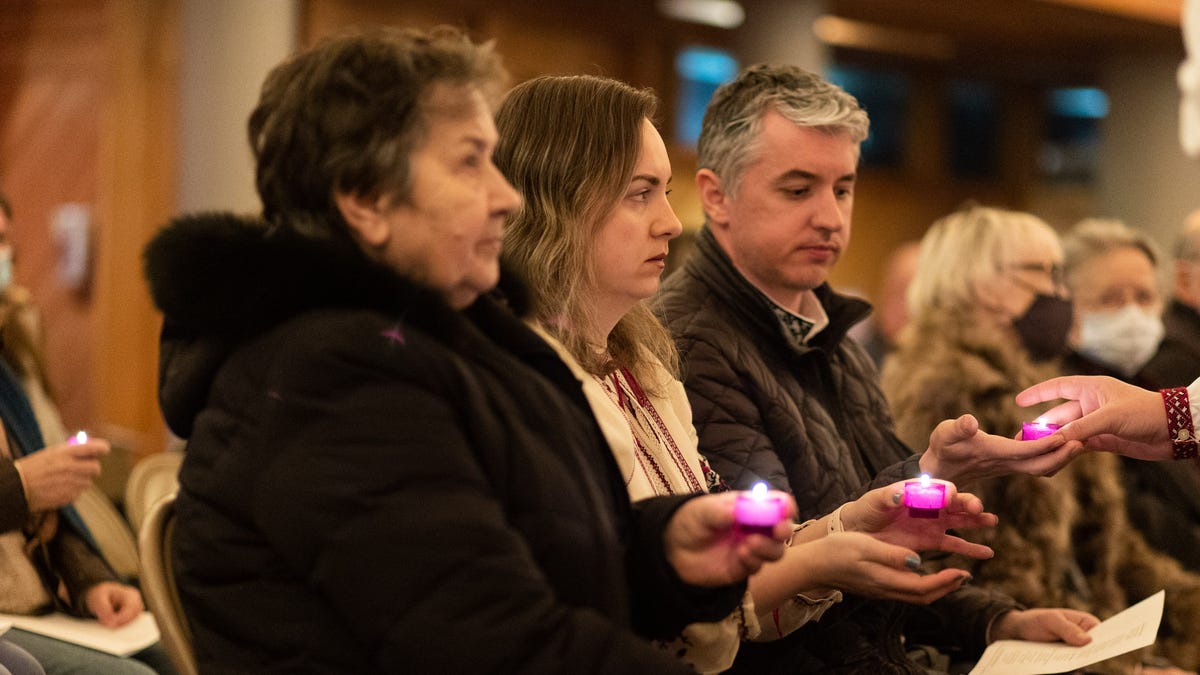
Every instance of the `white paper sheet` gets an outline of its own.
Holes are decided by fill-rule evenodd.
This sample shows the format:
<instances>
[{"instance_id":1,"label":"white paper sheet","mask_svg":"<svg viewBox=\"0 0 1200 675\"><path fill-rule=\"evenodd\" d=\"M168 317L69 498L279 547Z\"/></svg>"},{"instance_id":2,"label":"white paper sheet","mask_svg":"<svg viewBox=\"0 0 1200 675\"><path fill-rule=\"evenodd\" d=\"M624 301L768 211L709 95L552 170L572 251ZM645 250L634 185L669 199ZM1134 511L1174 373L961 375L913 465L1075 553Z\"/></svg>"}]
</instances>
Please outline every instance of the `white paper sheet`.
<instances>
[{"instance_id":1,"label":"white paper sheet","mask_svg":"<svg viewBox=\"0 0 1200 675\"><path fill-rule=\"evenodd\" d=\"M989 646L970 675L1039 675L1069 672L1151 644L1155 641L1163 610L1165 591L1159 592L1101 623L1089 632L1093 639L1087 646L1075 647L1059 643L1045 643L1010 640L999 640Z\"/></svg>"},{"instance_id":2,"label":"white paper sheet","mask_svg":"<svg viewBox=\"0 0 1200 675\"><path fill-rule=\"evenodd\" d=\"M144 612L132 621L118 628L113 629L102 626L96 619L83 619L57 612L42 616L25 616L0 613L0 625L9 624L13 627L119 656L126 656L136 653L158 641L159 630L153 616L148 612Z\"/></svg>"}]
</instances>

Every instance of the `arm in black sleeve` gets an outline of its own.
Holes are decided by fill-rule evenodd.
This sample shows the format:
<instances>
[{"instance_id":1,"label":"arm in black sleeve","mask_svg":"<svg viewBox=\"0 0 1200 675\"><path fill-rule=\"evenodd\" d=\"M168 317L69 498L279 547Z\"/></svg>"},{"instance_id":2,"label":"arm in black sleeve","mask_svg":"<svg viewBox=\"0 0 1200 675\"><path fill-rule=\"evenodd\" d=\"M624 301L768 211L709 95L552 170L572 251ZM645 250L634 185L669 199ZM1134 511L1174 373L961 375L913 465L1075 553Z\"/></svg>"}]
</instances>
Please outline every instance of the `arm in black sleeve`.
<instances>
[{"instance_id":1,"label":"arm in black sleeve","mask_svg":"<svg viewBox=\"0 0 1200 675\"><path fill-rule=\"evenodd\" d=\"M634 627L641 634L666 640L677 635L689 623L719 621L729 615L741 602L746 586L745 582L713 588L698 587L682 581L667 559L663 534L670 519L683 503L701 495L690 494L667 497L657 497L635 502L633 506L633 528L627 566L632 590Z\"/></svg>"}]
</instances>

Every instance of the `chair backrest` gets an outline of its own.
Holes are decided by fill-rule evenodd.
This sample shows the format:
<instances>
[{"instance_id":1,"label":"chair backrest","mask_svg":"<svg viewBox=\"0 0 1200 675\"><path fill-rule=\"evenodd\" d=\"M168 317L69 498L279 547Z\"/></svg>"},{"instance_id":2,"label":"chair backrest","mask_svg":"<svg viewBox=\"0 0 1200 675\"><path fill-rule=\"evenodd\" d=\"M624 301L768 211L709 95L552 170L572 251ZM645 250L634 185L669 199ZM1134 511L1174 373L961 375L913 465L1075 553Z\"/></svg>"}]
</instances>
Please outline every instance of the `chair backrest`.
<instances>
[{"instance_id":1,"label":"chair backrest","mask_svg":"<svg viewBox=\"0 0 1200 675\"><path fill-rule=\"evenodd\" d=\"M174 511L175 493L172 492L158 501L148 513L139 533L142 590L147 604L159 626L161 642L179 675L196 675L198 671L192 646L192 635L180 601L173 568L171 555L174 530Z\"/></svg>"},{"instance_id":2,"label":"chair backrest","mask_svg":"<svg viewBox=\"0 0 1200 675\"><path fill-rule=\"evenodd\" d=\"M118 575L125 580L132 580L139 575L139 565L137 545L129 524L105 494L96 485L90 485L74 502L75 508L87 526L100 549L101 553Z\"/></svg>"},{"instance_id":3,"label":"chair backrest","mask_svg":"<svg viewBox=\"0 0 1200 675\"><path fill-rule=\"evenodd\" d=\"M169 450L148 455L137 462L130 472L125 488L124 500L126 516L136 532L140 532L142 523L150 509L165 495L175 492L178 488L178 476L183 457L183 452Z\"/></svg>"}]
</instances>

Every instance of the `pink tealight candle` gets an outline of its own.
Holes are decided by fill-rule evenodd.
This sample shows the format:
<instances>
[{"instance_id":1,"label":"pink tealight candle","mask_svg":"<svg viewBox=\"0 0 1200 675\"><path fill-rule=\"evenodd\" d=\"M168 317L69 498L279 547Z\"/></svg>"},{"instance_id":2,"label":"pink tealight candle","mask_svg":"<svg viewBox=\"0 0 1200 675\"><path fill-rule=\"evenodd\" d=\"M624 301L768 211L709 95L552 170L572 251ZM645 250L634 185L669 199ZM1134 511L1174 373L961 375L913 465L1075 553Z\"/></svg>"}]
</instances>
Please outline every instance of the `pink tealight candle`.
<instances>
[{"instance_id":1,"label":"pink tealight candle","mask_svg":"<svg viewBox=\"0 0 1200 675\"><path fill-rule=\"evenodd\" d=\"M761 481L754 484L750 491L738 493L735 505L735 530L742 534L760 534L770 537L775 525L787 517L787 504L781 497L769 495L767 483Z\"/></svg>"},{"instance_id":2,"label":"pink tealight candle","mask_svg":"<svg viewBox=\"0 0 1200 675\"><path fill-rule=\"evenodd\" d=\"M904 503L908 508L909 516L915 518L936 518L939 512L946 504L948 496L948 488L950 484L946 481L931 478L928 474L923 474L916 480L905 481L904 490Z\"/></svg>"},{"instance_id":3,"label":"pink tealight candle","mask_svg":"<svg viewBox=\"0 0 1200 675\"><path fill-rule=\"evenodd\" d=\"M1022 424L1022 440L1036 440L1050 435L1060 428L1060 425L1049 423L1039 419L1032 422L1027 422Z\"/></svg>"}]
</instances>

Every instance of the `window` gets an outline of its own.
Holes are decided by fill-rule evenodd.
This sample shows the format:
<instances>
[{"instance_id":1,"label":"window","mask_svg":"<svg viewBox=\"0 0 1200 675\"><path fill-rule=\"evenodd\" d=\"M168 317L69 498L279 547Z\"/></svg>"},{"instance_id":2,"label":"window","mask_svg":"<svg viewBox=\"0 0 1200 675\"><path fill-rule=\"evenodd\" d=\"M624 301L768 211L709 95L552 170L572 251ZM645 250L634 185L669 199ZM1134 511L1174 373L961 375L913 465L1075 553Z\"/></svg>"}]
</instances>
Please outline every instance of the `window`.
<instances>
[{"instance_id":1,"label":"window","mask_svg":"<svg viewBox=\"0 0 1200 675\"><path fill-rule=\"evenodd\" d=\"M907 109L909 97L909 85L907 77L896 71L879 71L842 65L832 65L828 68L827 79L853 95L870 116L870 135L862 146L862 163L867 166L898 167L903 163Z\"/></svg>"},{"instance_id":2,"label":"window","mask_svg":"<svg viewBox=\"0 0 1200 675\"><path fill-rule=\"evenodd\" d=\"M739 65L732 55L720 49L704 47L687 47L680 51L675 60L676 73L679 79L676 105L675 140L686 147L695 147L700 133L705 110L714 92L720 85L733 79L738 73Z\"/></svg>"}]
</instances>

